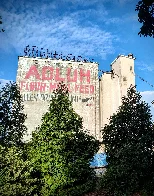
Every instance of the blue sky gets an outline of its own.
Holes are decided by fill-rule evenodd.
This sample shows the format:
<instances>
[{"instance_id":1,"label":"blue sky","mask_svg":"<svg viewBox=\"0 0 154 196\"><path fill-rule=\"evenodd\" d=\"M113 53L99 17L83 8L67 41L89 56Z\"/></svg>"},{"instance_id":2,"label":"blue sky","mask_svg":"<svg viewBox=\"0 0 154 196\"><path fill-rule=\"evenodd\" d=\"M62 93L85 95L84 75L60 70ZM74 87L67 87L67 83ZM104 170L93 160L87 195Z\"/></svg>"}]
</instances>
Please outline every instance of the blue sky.
<instances>
[{"instance_id":1,"label":"blue sky","mask_svg":"<svg viewBox=\"0 0 154 196\"><path fill-rule=\"evenodd\" d=\"M81 55L88 58L94 58L95 61L99 63L99 68L106 71L110 69L111 62L120 54L128 55L128 53L133 53L136 58L135 63L135 73L146 80L154 86L154 38L139 36L138 33L141 25L138 21L138 14L135 10L135 7L138 1L134 0L53 0L21 0L23 1L15 0L1 0L0 7L0 14L3 20L1 27L5 29L5 33L0 33L0 79L2 83L8 80L16 80L17 66L18 56L24 56L24 49L26 45L34 45L40 48L48 49L53 52L56 50L57 52L65 54ZM137 90L142 94L144 100L149 103L151 107L151 111L154 117L154 107L151 103L154 98L154 88L136 77Z\"/></svg>"}]
</instances>

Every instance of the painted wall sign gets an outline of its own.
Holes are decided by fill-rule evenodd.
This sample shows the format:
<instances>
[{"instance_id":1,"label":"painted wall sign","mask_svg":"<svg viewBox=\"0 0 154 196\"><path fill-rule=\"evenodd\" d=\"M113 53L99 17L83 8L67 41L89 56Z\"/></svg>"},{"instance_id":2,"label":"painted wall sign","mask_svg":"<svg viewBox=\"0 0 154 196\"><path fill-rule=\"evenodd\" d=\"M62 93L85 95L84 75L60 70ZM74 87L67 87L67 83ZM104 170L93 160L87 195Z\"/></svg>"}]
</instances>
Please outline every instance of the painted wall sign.
<instances>
[{"instance_id":1,"label":"painted wall sign","mask_svg":"<svg viewBox=\"0 0 154 196\"><path fill-rule=\"evenodd\" d=\"M73 70L73 77L71 77L71 68L67 68L65 78L63 78L60 74L61 69L59 68L55 68L56 72L54 75L54 69L53 67L45 66L42 68L41 73L40 73L35 65L32 65L29 70L26 74L25 79L29 79L31 76L35 78L36 79L41 80L45 80L52 81L50 80L55 79L55 81L62 81L73 82L77 82L77 78L78 74L77 75L78 70L76 69ZM83 82L83 78L85 77L87 81L87 83L90 83L90 70L85 70L80 68L79 73L80 80L81 84Z\"/></svg>"},{"instance_id":2,"label":"painted wall sign","mask_svg":"<svg viewBox=\"0 0 154 196\"><path fill-rule=\"evenodd\" d=\"M18 59L17 82L20 87L20 90L24 104L24 110L27 115L27 120L26 118L25 125L27 126L29 134L41 123L41 119L43 114L47 112L49 106L49 102L53 96L53 92L61 80L68 87L69 93L69 100L71 101L75 111L83 118L83 126L90 131L90 134L97 135L99 128L99 92L98 69L98 64L94 63L82 62L63 61L63 60L39 58L25 57L19 57Z\"/></svg>"},{"instance_id":3,"label":"painted wall sign","mask_svg":"<svg viewBox=\"0 0 154 196\"><path fill-rule=\"evenodd\" d=\"M71 68L67 68L65 69L65 73L63 73L63 75L60 74L61 70L60 68L55 68L51 66L43 66L40 72L35 65L32 65L26 73L24 78L25 79L20 81L20 88L22 92L24 90L29 91L33 91L48 92L46 91L51 92L57 88L58 83L62 81L66 82L69 92L76 92L84 94L93 94L95 89L94 85L90 85L90 70L81 69L74 69L72 72ZM56 82L51 82L54 80Z\"/></svg>"},{"instance_id":4,"label":"painted wall sign","mask_svg":"<svg viewBox=\"0 0 154 196\"><path fill-rule=\"evenodd\" d=\"M44 94L40 94L32 93L34 94L25 93L23 94L22 95L23 101L41 101L39 100L43 101L47 101L49 102L52 98L54 95L52 94L46 94L42 93ZM94 101L94 97L84 98L83 98L80 96L76 96L70 95L69 98L72 102L82 102L87 104L90 100L93 101Z\"/></svg>"}]
</instances>

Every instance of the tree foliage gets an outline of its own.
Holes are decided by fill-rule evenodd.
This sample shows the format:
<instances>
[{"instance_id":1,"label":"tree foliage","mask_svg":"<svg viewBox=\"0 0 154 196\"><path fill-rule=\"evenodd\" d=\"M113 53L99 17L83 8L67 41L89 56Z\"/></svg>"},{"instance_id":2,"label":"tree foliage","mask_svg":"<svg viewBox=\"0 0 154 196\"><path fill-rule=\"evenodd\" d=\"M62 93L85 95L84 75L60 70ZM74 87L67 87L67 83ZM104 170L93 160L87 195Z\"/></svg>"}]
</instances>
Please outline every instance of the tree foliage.
<instances>
[{"instance_id":1,"label":"tree foliage","mask_svg":"<svg viewBox=\"0 0 154 196\"><path fill-rule=\"evenodd\" d=\"M152 121L152 116L150 112L149 106L145 102L141 101L141 95L135 91L135 87L128 88L127 96L122 98L122 104L119 108L117 114L115 114L111 117L109 125L106 125L102 131L103 137L103 142L105 145L105 149L107 156L108 167L106 172L103 178L103 186L116 195L129 195L134 192L143 189L149 191L151 196L153 192L152 189L152 177L154 177L152 169L153 160L153 153L154 131Z\"/></svg>"},{"instance_id":2,"label":"tree foliage","mask_svg":"<svg viewBox=\"0 0 154 196\"><path fill-rule=\"evenodd\" d=\"M143 1L139 1L137 5L136 6L135 12L136 11L138 11L138 21L141 23L143 23L142 27L140 28L140 32L138 33L141 37L141 35L153 37L152 36L154 37L154 0L141 0Z\"/></svg>"},{"instance_id":3,"label":"tree foliage","mask_svg":"<svg viewBox=\"0 0 154 196\"><path fill-rule=\"evenodd\" d=\"M13 145L20 145L22 142L23 135L25 134L27 130L24 124L26 117L27 116L23 113L23 109L22 98L20 94L20 91L16 83L10 83L12 82L8 83L0 89L0 144L4 146Z\"/></svg>"},{"instance_id":4,"label":"tree foliage","mask_svg":"<svg viewBox=\"0 0 154 196\"><path fill-rule=\"evenodd\" d=\"M37 186L37 180L32 171L32 166L27 158L27 150L28 144L24 144L22 141L24 133L26 132L26 128L24 125L24 123L26 116L23 112L23 108L22 101L19 89L16 83L11 83L11 82L3 86L0 90L0 195L4 196L29 195L29 196L33 194Z\"/></svg>"},{"instance_id":5,"label":"tree foliage","mask_svg":"<svg viewBox=\"0 0 154 196\"><path fill-rule=\"evenodd\" d=\"M43 116L41 125L33 134L32 140L30 144L29 156L31 161L33 165L35 172L40 174L41 181L40 185L41 189L41 194L46 196L51 195L59 195L63 196L67 195L71 196L80 195L85 192L91 189L94 185L95 174L93 170L89 167L89 163L92 158L99 148L99 142L92 137L87 134L87 132L83 131L82 123L82 119L73 109L72 104L69 100L68 91L64 84L60 84L58 88L54 93L54 96L51 101L48 112Z\"/></svg>"},{"instance_id":6,"label":"tree foliage","mask_svg":"<svg viewBox=\"0 0 154 196\"><path fill-rule=\"evenodd\" d=\"M26 154L24 154L23 148L15 147L17 146L5 147L0 145L0 195L5 196L18 196L16 195L25 196L31 196L36 194L39 182L39 180L33 174L31 162L26 158L25 159Z\"/></svg>"}]
</instances>

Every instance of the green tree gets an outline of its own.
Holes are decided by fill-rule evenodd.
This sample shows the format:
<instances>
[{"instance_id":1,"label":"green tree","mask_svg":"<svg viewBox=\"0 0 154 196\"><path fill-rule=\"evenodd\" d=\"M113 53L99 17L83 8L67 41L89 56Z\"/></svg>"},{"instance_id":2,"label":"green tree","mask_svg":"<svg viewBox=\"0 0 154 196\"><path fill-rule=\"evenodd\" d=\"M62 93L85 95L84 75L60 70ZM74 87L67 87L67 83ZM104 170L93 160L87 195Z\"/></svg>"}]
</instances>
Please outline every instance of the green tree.
<instances>
[{"instance_id":1,"label":"green tree","mask_svg":"<svg viewBox=\"0 0 154 196\"><path fill-rule=\"evenodd\" d=\"M39 179L37 179L37 176L35 176L32 170L32 166L30 161L26 158L26 153L24 156L24 153L23 148L15 147L17 146L5 147L0 145L0 195L3 196L15 196L19 195L24 196L31 196L35 195L36 192L38 192L37 190L39 182Z\"/></svg>"},{"instance_id":2,"label":"green tree","mask_svg":"<svg viewBox=\"0 0 154 196\"><path fill-rule=\"evenodd\" d=\"M24 124L26 117L27 116L23 113L23 109L22 98L20 94L20 91L16 83L10 83L12 82L8 83L0 89L0 144L4 146L15 145L19 145L23 143L22 140L23 136L26 132L27 130Z\"/></svg>"},{"instance_id":3,"label":"green tree","mask_svg":"<svg viewBox=\"0 0 154 196\"><path fill-rule=\"evenodd\" d=\"M108 168L103 178L103 186L116 195L129 195L134 192L143 189L151 192L147 195L152 195L153 191L152 190L152 176L152 168L153 160L152 162L153 153L154 131L152 121L152 116L150 112L149 106L145 102L141 101L141 95L136 91L135 87L128 88L127 96L122 98L122 104L119 108L117 114L115 114L111 117L109 125L106 125L102 131L103 137L103 142L105 145L105 151L107 155Z\"/></svg>"},{"instance_id":4,"label":"green tree","mask_svg":"<svg viewBox=\"0 0 154 196\"><path fill-rule=\"evenodd\" d=\"M141 0L143 1L139 1L137 5L136 6L135 12L136 11L138 11L138 21L141 23L143 23L142 27L140 28L140 32L138 33L140 36L143 35L147 37L148 36L153 36L154 38L154 0Z\"/></svg>"},{"instance_id":5,"label":"green tree","mask_svg":"<svg viewBox=\"0 0 154 196\"><path fill-rule=\"evenodd\" d=\"M23 136L27 130L24 123L26 116L23 112L22 100L18 86L14 83L9 82L11 83L7 84L0 89L0 195L10 196L23 195L31 195L34 193L37 186L37 180L32 170L32 166L27 158L27 150L28 144L24 144L22 141Z\"/></svg>"},{"instance_id":6,"label":"green tree","mask_svg":"<svg viewBox=\"0 0 154 196\"><path fill-rule=\"evenodd\" d=\"M99 148L99 142L93 137L88 135L86 131L83 131L82 123L82 119L73 109L72 104L69 100L68 91L64 84L60 84L58 88L54 93L54 97L52 99L50 103L49 110L43 117L41 126L33 133L31 144L31 150L29 150L29 155L30 159L33 164L33 167L36 173L40 173L41 179L40 188L41 186L41 194L46 196L51 195L65 196L66 195L72 196L79 195L92 189L94 185L95 175L94 171L89 167L89 163L92 158Z\"/></svg>"}]
</instances>

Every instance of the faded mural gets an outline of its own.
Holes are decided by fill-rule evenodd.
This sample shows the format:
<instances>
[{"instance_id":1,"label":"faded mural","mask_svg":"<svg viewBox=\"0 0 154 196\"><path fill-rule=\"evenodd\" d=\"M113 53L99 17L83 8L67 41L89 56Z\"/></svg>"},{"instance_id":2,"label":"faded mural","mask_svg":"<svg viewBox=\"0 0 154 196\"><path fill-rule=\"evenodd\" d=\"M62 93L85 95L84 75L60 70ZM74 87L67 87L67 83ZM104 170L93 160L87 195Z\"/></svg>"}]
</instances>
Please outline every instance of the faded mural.
<instances>
[{"instance_id":1,"label":"faded mural","mask_svg":"<svg viewBox=\"0 0 154 196\"><path fill-rule=\"evenodd\" d=\"M18 57L17 83L19 84L22 96L24 103L25 112L27 115L26 125L28 128L29 135L24 138L29 139L31 136L31 132L35 129L37 125L41 123L41 119L42 115L46 112L48 108L49 102L52 98L53 94L52 93L54 89L56 89L59 82L63 81L67 85L69 92L70 99L73 103L73 107L78 114L83 117L83 122L84 128L89 130L92 135L99 138L99 92L98 69L98 64L96 63L67 61L60 60L44 59L46 58Z\"/></svg>"},{"instance_id":2,"label":"faded mural","mask_svg":"<svg viewBox=\"0 0 154 196\"><path fill-rule=\"evenodd\" d=\"M25 124L27 126L29 135L24 137L26 140L30 139L32 131L41 123L42 115L47 112L48 107L53 95L53 90L56 89L59 82L63 81L67 85L69 92L69 98L72 102L74 109L83 119L83 127L89 130L90 134L101 141L102 139L102 134L100 130L107 124L109 123L110 116L117 112L118 107L122 104L121 100L123 96L126 96L127 90L130 86L135 84L134 62L135 58L132 53L127 55L128 56L120 55L111 63L111 70L107 72L103 72L102 76L98 78L98 63L70 60L45 58L39 57L18 57L18 63L17 78L16 80L20 87L20 89L24 103L24 109L27 116Z\"/></svg>"}]
</instances>

